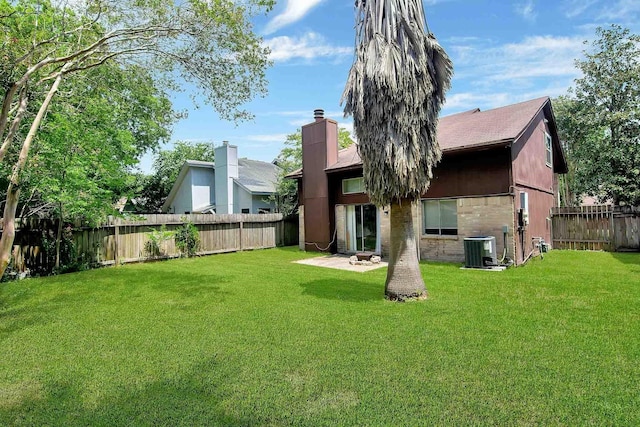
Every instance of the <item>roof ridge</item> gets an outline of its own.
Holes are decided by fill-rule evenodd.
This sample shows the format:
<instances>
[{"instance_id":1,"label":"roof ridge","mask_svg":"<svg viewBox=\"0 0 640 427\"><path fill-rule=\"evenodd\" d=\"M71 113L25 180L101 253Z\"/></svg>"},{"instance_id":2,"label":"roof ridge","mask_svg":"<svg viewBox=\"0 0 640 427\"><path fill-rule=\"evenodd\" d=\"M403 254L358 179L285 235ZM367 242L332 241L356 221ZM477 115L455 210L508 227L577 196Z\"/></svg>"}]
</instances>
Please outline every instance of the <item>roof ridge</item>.
<instances>
[{"instance_id":1,"label":"roof ridge","mask_svg":"<svg viewBox=\"0 0 640 427\"><path fill-rule=\"evenodd\" d=\"M540 103L542 104L551 98L548 96L543 96L541 97L529 100L519 102L499 107L492 108L481 112L483 113L487 113L499 110L507 109L511 109L518 106L522 106L524 104L529 104Z\"/></svg>"}]
</instances>

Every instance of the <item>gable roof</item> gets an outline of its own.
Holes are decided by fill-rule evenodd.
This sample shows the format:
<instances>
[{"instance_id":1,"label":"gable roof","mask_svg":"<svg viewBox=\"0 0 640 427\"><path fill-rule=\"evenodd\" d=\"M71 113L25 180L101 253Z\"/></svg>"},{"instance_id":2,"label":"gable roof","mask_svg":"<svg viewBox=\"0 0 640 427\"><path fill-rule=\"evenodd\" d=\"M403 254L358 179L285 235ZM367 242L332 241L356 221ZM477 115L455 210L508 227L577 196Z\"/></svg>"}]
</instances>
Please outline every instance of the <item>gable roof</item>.
<instances>
[{"instance_id":1,"label":"gable roof","mask_svg":"<svg viewBox=\"0 0 640 427\"><path fill-rule=\"evenodd\" d=\"M489 110L483 112L478 109L471 112L456 114L444 117L439 120L437 138L443 152L469 149L473 147L483 147L504 142L513 142L524 132L549 100L548 96L532 100Z\"/></svg>"},{"instance_id":2,"label":"gable roof","mask_svg":"<svg viewBox=\"0 0 640 427\"><path fill-rule=\"evenodd\" d=\"M545 109L545 116L549 117L555 146L553 159L558 158L558 164L553 166L559 173L566 169L566 161L562 152L558 138L549 97L542 97L531 100L485 111L475 109L443 117L439 119L437 131L437 138L443 154L484 149L496 146L511 144L519 138L527 129L541 110ZM357 150L356 144L339 151L337 163L326 168L327 172L361 167L362 162ZM298 178L302 176L302 169L288 174L288 178Z\"/></svg>"},{"instance_id":3,"label":"gable roof","mask_svg":"<svg viewBox=\"0 0 640 427\"><path fill-rule=\"evenodd\" d=\"M264 194L270 194L276 191L276 185L281 168L271 163L243 158L238 159L238 171L239 177L232 179L247 191L253 194L263 195ZM187 173L190 168L202 168L215 170L215 166L214 162L210 162L193 160L187 160L183 164L177 178L172 187L170 192L162 206L161 210L166 210L173 201ZM210 184L215 185L215 181Z\"/></svg>"},{"instance_id":4,"label":"gable roof","mask_svg":"<svg viewBox=\"0 0 640 427\"><path fill-rule=\"evenodd\" d=\"M238 161L238 177L233 180L252 194L270 194L276 191L276 185L281 168L274 164L266 162L240 158Z\"/></svg>"},{"instance_id":5,"label":"gable roof","mask_svg":"<svg viewBox=\"0 0 640 427\"><path fill-rule=\"evenodd\" d=\"M191 160L187 160L182 165L179 173L177 178L172 187L161 208L161 211L165 211L170 205L173 201L178 191L188 172L189 168L194 167L209 169L214 169L214 163L210 162Z\"/></svg>"}]
</instances>

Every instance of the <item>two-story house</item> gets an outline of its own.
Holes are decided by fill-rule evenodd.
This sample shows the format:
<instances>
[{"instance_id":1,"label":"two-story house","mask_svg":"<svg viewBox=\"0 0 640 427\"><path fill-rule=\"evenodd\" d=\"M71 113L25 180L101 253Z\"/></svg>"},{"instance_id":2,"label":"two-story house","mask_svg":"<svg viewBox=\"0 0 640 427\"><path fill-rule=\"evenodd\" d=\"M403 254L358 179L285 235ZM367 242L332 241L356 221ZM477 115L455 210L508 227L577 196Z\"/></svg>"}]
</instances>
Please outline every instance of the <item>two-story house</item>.
<instances>
[{"instance_id":1,"label":"two-story house","mask_svg":"<svg viewBox=\"0 0 640 427\"><path fill-rule=\"evenodd\" d=\"M567 165L558 137L554 115L550 99L545 97L486 111L472 110L439 119L437 138L443 153L443 159L434 170L434 176L429 189L414 208L415 229L420 230L418 242L421 259L464 261L464 237L495 236L498 255L505 253L518 264L531 252L533 237L541 237L551 242L550 209L557 205L557 175L567 172ZM318 113L314 122L302 127L303 168L288 176L299 181L300 219L300 248L306 250L325 249L332 252L347 253L371 251L388 256L389 238L388 208L372 206L365 192L362 179L362 163L355 145L343 150L337 150L337 123Z\"/></svg>"}]
</instances>

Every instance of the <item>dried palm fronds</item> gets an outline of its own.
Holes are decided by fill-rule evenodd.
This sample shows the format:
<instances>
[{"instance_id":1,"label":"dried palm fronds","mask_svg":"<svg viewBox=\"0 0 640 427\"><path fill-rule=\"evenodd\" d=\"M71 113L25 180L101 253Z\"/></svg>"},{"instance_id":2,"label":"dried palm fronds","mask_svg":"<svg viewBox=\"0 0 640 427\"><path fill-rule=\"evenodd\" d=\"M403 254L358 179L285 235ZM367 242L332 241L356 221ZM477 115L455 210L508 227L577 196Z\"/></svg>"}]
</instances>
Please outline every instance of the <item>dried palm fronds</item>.
<instances>
[{"instance_id":1,"label":"dried palm fronds","mask_svg":"<svg viewBox=\"0 0 640 427\"><path fill-rule=\"evenodd\" d=\"M442 157L436 138L438 116L451 80L453 69L450 59L431 33L425 31L425 18L421 0L356 0L356 49L354 63L350 71L342 99L345 104L344 115L353 115L359 151L363 164L365 186L372 202L380 206L407 198L416 199L428 189L432 176L432 168Z\"/></svg>"}]
</instances>

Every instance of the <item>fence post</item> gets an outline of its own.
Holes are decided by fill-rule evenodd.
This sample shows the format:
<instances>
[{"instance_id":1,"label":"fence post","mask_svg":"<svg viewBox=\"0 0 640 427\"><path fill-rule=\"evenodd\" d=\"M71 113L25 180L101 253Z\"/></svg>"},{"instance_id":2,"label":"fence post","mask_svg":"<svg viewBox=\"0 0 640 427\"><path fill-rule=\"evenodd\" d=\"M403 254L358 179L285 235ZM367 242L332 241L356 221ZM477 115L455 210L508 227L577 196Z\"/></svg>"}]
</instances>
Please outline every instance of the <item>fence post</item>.
<instances>
[{"instance_id":1,"label":"fence post","mask_svg":"<svg viewBox=\"0 0 640 427\"><path fill-rule=\"evenodd\" d=\"M114 263L117 267L119 264L118 260L119 246L119 234L120 236L119 230L119 226L115 220L114 222L114 231L115 229L114 238Z\"/></svg>"},{"instance_id":2,"label":"fence post","mask_svg":"<svg viewBox=\"0 0 640 427\"><path fill-rule=\"evenodd\" d=\"M607 211L609 218L610 237L611 247L612 245L611 249L612 253L617 251L617 245L615 227L615 208L613 207L607 207Z\"/></svg>"},{"instance_id":3,"label":"fence post","mask_svg":"<svg viewBox=\"0 0 640 427\"><path fill-rule=\"evenodd\" d=\"M242 216L240 216L239 225L239 251L243 251L243 221L244 217Z\"/></svg>"}]
</instances>

